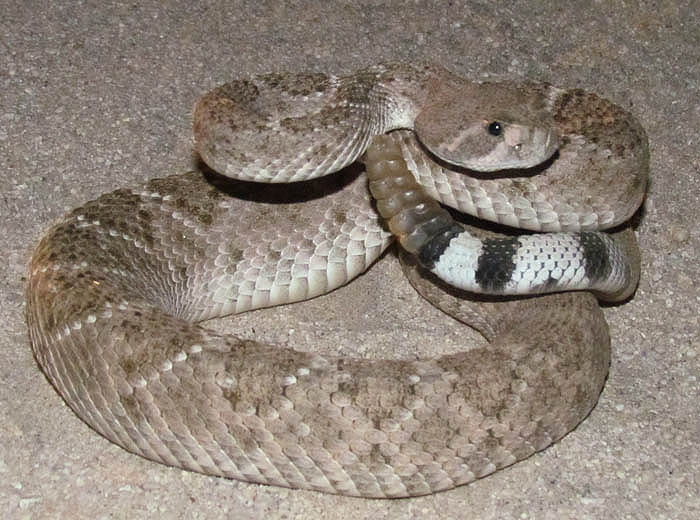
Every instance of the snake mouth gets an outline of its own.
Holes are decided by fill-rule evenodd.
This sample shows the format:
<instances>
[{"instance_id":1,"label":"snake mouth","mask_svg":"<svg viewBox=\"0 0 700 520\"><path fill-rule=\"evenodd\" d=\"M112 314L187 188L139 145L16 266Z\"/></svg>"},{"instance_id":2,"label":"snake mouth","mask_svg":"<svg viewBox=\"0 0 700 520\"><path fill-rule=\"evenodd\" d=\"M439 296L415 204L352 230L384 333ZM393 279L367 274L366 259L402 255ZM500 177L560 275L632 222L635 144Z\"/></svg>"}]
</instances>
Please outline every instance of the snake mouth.
<instances>
[{"instance_id":1,"label":"snake mouth","mask_svg":"<svg viewBox=\"0 0 700 520\"><path fill-rule=\"evenodd\" d=\"M483 173L499 172L505 170L523 170L536 167L550 160L559 148L559 139L557 133L554 129L537 128L533 129L513 125L507 129L504 138L487 153L480 156L462 160L445 154L435 153L440 159L450 164L478 172Z\"/></svg>"},{"instance_id":2,"label":"snake mouth","mask_svg":"<svg viewBox=\"0 0 700 520\"><path fill-rule=\"evenodd\" d=\"M558 135L555 129L535 129L533 133L532 143L529 147L529 159L523 159L524 162L529 164L521 167L533 167L543 163L550 159L556 152L559 146L559 142Z\"/></svg>"}]
</instances>

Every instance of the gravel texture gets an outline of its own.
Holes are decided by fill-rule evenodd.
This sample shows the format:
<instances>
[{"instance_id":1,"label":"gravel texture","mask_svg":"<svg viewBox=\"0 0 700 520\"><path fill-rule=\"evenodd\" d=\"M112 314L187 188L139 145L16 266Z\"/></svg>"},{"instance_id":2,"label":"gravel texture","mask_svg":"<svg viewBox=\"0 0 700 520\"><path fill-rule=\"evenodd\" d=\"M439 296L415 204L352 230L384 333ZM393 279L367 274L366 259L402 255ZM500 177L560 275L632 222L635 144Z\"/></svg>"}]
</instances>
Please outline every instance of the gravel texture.
<instances>
[{"instance_id":1,"label":"gravel texture","mask_svg":"<svg viewBox=\"0 0 700 520\"><path fill-rule=\"evenodd\" d=\"M322 518L647 519L692 519L700 517L700 410L698 296L700 125L700 12L695 1L521 1L501 2L297 1L109 2L58 0L51 2L4 0L0 12L0 218L3 261L0 265L0 307L5 325L0 338L0 508L4 518ZM388 501L355 499L227 481L162 466L127 453L98 436L71 413L40 372L31 354L23 317L25 272L32 247L54 218L104 191L193 167L191 112L196 98L215 85L242 74L284 70L349 71L378 61L433 61L471 78L526 78L591 89L632 110L647 129L651 147L651 188L637 228L643 252L643 277L635 299L623 306L606 308L613 340L613 358L608 383L593 414L562 442L524 462L468 486L422 498ZM221 326L274 341L379 356L391 351L403 355L457 348L468 333L414 295L391 253L362 278L335 293L307 303L227 320Z\"/></svg>"}]
</instances>

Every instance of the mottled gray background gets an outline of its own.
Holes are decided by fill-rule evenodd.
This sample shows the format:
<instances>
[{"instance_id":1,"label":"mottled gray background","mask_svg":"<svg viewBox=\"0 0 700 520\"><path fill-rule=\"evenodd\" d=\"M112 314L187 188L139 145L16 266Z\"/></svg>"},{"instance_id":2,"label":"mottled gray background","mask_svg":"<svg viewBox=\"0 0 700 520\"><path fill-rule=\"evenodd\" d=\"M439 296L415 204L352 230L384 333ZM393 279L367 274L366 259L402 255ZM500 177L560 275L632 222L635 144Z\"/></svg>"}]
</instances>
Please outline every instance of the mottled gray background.
<instances>
[{"instance_id":1,"label":"mottled gray background","mask_svg":"<svg viewBox=\"0 0 700 520\"><path fill-rule=\"evenodd\" d=\"M698 462L700 458L697 259L699 247L698 216L700 29L697 1L530 1L372 2L228 1L128 2L56 0L49 2L6 0L0 3L0 220L2 227L0 371L0 514L7 518L458 518L581 518L688 519L700 517ZM226 481L168 468L133 456L103 440L70 412L37 368L30 351L23 316L24 275L31 249L44 229L63 212L109 189L192 168L191 110L197 97L213 86L240 74L284 70L348 71L382 60L431 60L472 78L526 78L588 88L620 103L637 115L648 131L652 155L652 184L638 231L644 253L643 278L633 302L606 310L614 343L610 376L597 408L579 428L550 450L477 483L429 497L394 501L361 500ZM346 351L358 355L415 354L458 348L466 332L419 299L401 277L394 255L389 255L366 276L331 295L308 303L227 321L227 327L286 344Z\"/></svg>"}]
</instances>

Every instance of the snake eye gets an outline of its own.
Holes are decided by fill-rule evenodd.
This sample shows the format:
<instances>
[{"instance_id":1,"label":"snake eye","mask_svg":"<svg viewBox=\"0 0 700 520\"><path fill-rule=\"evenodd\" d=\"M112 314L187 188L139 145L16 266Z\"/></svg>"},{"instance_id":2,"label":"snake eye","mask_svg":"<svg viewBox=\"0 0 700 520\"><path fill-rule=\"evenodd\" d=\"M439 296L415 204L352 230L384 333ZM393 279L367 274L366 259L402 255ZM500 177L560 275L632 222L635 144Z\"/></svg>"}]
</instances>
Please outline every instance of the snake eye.
<instances>
[{"instance_id":1,"label":"snake eye","mask_svg":"<svg viewBox=\"0 0 700 520\"><path fill-rule=\"evenodd\" d=\"M500 122L494 121L489 124L487 128L489 133L494 136L498 136L501 134L503 127L502 129L502 125Z\"/></svg>"}]
</instances>

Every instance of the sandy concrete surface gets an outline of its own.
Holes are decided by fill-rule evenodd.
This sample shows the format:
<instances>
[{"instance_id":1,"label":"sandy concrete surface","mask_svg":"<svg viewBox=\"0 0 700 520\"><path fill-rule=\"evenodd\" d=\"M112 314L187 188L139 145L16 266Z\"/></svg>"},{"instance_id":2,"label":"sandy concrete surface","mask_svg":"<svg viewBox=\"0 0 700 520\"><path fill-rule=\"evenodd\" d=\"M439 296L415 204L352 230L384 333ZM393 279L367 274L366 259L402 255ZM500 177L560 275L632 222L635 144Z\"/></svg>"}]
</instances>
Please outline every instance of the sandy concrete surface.
<instances>
[{"instance_id":1,"label":"sandy concrete surface","mask_svg":"<svg viewBox=\"0 0 700 520\"><path fill-rule=\"evenodd\" d=\"M339 518L700 519L700 404L698 314L700 119L700 11L696 1L614 2L593 1L309 2L292 1L126 2L56 0L52 2L5 0L0 5L0 218L2 226L0 372L0 515L4 518L241 518ZM39 370L31 354L23 317L25 272L30 253L44 229L62 213L103 192L153 177L190 169L197 161L192 152L191 113L195 99L208 89L235 76L263 71L304 70L347 72L377 61L430 60L471 78L526 78L591 89L631 109L647 129L651 147L652 184L638 230L644 256L642 281L635 298L626 305L606 309L614 344L610 375L598 406L584 423L560 443L522 463L470 485L428 497L391 501L353 499L222 480L170 468L131 455L102 439L70 412ZM308 303L226 321L226 327L286 344L312 345L362 355L383 355L400 342L400 356L458 348L466 332L418 298L402 277L391 253L361 279L329 296Z\"/></svg>"}]
</instances>

